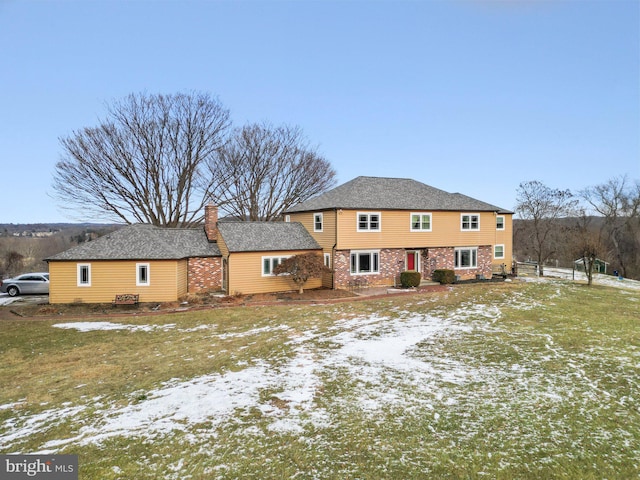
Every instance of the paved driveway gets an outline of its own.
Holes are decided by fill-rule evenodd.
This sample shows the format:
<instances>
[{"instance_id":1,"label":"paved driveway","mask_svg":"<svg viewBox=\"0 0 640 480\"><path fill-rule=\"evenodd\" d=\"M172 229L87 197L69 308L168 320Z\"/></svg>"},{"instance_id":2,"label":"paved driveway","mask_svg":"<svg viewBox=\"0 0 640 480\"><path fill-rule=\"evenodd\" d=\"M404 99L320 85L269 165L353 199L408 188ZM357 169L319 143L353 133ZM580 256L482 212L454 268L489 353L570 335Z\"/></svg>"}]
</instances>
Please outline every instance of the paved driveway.
<instances>
[{"instance_id":1,"label":"paved driveway","mask_svg":"<svg viewBox=\"0 0 640 480\"><path fill-rule=\"evenodd\" d=\"M49 295L27 295L12 297L5 293L0 293L0 307L7 306L15 303L26 304L41 304L49 302Z\"/></svg>"}]
</instances>

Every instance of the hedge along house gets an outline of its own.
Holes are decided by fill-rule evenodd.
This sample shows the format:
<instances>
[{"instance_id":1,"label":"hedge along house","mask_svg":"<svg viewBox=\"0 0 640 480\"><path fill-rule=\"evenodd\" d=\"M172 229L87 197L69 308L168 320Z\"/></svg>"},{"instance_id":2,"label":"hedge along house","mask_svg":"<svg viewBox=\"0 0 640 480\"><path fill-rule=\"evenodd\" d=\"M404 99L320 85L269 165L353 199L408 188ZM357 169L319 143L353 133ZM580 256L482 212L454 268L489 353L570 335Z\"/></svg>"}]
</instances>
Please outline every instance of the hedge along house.
<instances>
[{"instance_id":1,"label":"hedge along house","mask_svg":"<svg viewBox=\"0 0 640 480\"><path fill-rule=\"evenodd\" d=\"M162 302L175 301L189 292L220 289L222 258L217 243L209 240L203 229L178 229L164 228L143 224L135 224L121 229L48 258L50 277L50 303L109 303L119 294L139 294L139 302Z\"/></svg>"},{"instance_id":2,"label":"hedge along house","mask_svg":"<svg viewBox=\"0 0 640 480\"><path fill-rule=\"evenodd\" d=\"M334 274L323 279L324 287L343 288L353 284L354 280L365 278L370 285L395 285L402 270L414 270L421 272L423 278L430 278L435 269L451 269L461 279L482 277L490 278L494 272L509 271L512 261L512 212L458 193L449 193L411 179L364 177L357 178L287 210L285 220L302 223L323 249L327 264L333 268Z\"/></svg>"}]
</instances>

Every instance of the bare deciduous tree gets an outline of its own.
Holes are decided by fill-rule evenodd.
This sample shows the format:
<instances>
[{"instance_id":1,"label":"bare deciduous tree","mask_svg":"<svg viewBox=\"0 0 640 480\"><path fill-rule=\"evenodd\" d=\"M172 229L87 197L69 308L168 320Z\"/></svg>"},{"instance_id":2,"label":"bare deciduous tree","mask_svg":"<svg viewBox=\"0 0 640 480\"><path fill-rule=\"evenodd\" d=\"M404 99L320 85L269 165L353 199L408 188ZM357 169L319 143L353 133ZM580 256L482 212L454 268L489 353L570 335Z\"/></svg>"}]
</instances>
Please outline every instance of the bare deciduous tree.
<instances>
[{"instance_id":1,"label":"bare deciduous tree","mask_svg":"<svg viewBox=\"0 0 640 480\"><path fill-rule=\"evenodd\" d=\"M81 212L83 220L89 217L128 223L141 222L171 227L190 226L202 221L203 207L209 200L208 193L216 188L207 167L212 157L223 143L230 122L228 110L208 94L187 94L161 95L133 94L109 107L107 119L94 128L84 128L60 140L64 152L61 160L57 163L53 186L58 198L66 208Z\"/></svg>"},{"instance_id":2,"label":"bare deciduous tree","mask_svg":"<svg viewBox=\"0 0 640 480\"><path fill-rule=\"evenodd\" d=\"M544 275L544 263L556 253L564 228L559 220L573 214L578 203L569 190L552 189L537 181L528 181L520 184L517 191L516 206L516 212L521 219L529 221L525 223L526 232L519 232L519 235L531 250L539 266L540 275Z\"/></svg>"},{"instance_id":3,"label":"bare deciduous tree","mask_svg":"<svg viewBox=\"0 0 640 480\"><path fill-rule=\"evenodd\" d=\"M625 277L632 273L636 274L640 273L640 260L638 256L640 251L640 182L630 183L626 176L613 178L602 184L586 188L580 192L582 198L589 204L596 214L602 216L604 220L601 231L602 236L610 242L617 267Z\"/></svg>"},{"instance_id":4,"label":"bare deciduous tree","mask_svg":"<svg viewBox=\"0 0 640 480\"><path fill-rule=\"evenodd\" d=\"M571 237L571 252L574 257L582 260L589 287L593 282L593 272L596 260L605 253L606 249L601 240L599 232L591 226L593 217L588 216L584 209L578 218Z\"/></svg>"},{"instance_id":5,"label":"bare deciduous tree","mask_svg":"<svg viewBox=\"0 0 640 480\"><path fill-rule=\"evenodd\" d=\"M213 177L217 179L218 188L211 191L213 196L223 211L242 220L256 220L269 221L278 218L284 210L317 194L325 191L335 184L335 172L330 163L310 147L300 128L287 126L274 127L267 124L252 124L236 130L231 139L220 151L217 161L211 167Z\"/></svg>"},{"instance_id":6,"label":"bare deciduous tree","mask_svg":"<svg viewBox=\"0 0 640 480\"><path fill-rule=\"evenodd\" d=\"M4 274L11 276L19 273L23 269L24 261L24 256L19 253L15 251L11 251L6 253L4 257L3 268Z\"/></svg>"}]
</instances>

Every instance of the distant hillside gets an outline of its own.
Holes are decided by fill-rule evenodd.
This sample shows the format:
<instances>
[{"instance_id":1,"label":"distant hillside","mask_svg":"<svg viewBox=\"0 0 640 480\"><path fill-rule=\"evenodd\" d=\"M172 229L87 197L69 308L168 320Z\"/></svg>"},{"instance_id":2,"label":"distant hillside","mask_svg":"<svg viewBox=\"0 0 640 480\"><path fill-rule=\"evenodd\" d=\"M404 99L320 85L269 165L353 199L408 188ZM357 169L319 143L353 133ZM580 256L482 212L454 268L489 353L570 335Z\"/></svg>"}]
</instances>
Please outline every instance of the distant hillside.
<instances>
[{"instance_id":1,"label":"distant hillside","mask_svg":"<svg viewBox=\"0 0 640 480\"><path fill-rule=\"evenodd\" d=\"M587 227L593 238L601 238L598 246L597 257L609 263L610 272L616 270L623 273L624 278L640 279L640 227L638 223L629 222L628 218L618 218L618 230L617 237L614 241L605 223L605 218L593 216L588 218ZM549 235L547 242L548 250L554 253L545 263L549 266L572 267L574 261L577 257L576 248L576 240L580 238L578 233L572 232L571 228L583 223L583 219L575 217L562 218L558 223L562 227L568 229L559 235ZM513 247L514 259L518 261L535 260L537 256L531 243L532 233L532 220L513 219Z\"/></svg>"},{"instance_id":2,"label":"distant hillside","mask_svg":"<svg viewBox=\"0 0 640 480\"><path fill-rule=\"evenodd\" d=\"M91 241L116 229L122 225L89 223L39 223L37 224L0 224L0 278L30 271L48 271L48 266L44 259L87 241Z\"/></svg>"},{"instance_id":3,"label":"distant hillside","mask_svg":"<svg viewBox=\"0 0 640 480\"><path fill-rule=\"evenodd\" d=\"M65 234L76 235L81 232L93 231L96 232L107 230L112 230L121 226L120 225L110 224L88 223L44 223L24 224L0 223L0 237L5 237L9 236L16 237L47 237L61 232Z\"/></svg>"}]
</instances>

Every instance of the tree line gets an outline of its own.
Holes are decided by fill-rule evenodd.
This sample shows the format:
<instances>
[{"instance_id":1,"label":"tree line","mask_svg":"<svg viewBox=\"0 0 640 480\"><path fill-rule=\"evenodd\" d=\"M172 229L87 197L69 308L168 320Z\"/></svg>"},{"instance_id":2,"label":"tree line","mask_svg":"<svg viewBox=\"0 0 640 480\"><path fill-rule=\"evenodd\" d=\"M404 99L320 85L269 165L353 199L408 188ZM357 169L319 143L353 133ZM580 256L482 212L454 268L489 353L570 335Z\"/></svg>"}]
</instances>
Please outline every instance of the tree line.
<instances>
[{"instance_id":1,"label":"tree line","mask_svg":"<svg viewBox=\"0 0 640 480\"><path fill-rule=\"evenodd\" d=\"M609 263L610 272L617 271L624 277L640 279L640 180L631 180L625 176L618 176L596 185L585 188L575 193L569 190L553 189L538 181L528 181L520 184L517 191L515 212L518 218L514 223L514 254L520 260L530 259L537 262L543 275L545 265L558 264L569 267L577 259L582 259L590 284L595 260L600 259Z\"/></svg>"},{"instance_id":2,"label":"tree line","mask_svg":"<svg viewBox=\"0 0 640 480\"><path fill-rule=\"evenodd\" d=\"M205 204L215 203L222 214L241 221L276 220L287 209L333 187L336 182L336 171L309 141L299 126L275 125L265 122L233 127L229 110L207 93L192 92L173 94L132 94L107 106L106 116L95 126L81 128L60 139L61 159L56 163L53 181L54 196L71 217L97 220L101 223L145 223L169 227L191 227L201 224ZM542 274L547 263L560 262L568 266L575 258L584 258L588 268L599 257L607 261L624 276L640 279L640 182L618 177L577 192L550 188L538 181L523 182L518 186L513 250L518 259L533 259L540 265ZM0 265L5 273L29 264L34 255L5 246Z\"/></svg>"},{"instance_id":3,"label":"tree line","mask_svg":"<svg viewBox=\"0 0 640 480\"><path fill-rule=\"evenodd\" d=\"M336 181L336 173L330 164L307 139L300 127L287 125L275 126L265 121L233 128L229 110L209 94L197 93L159 94L132 94L107 106L107 114L96 126L82 128L61 139L62 155L55 168L53 187L57 200L72 216L98 220L102 223L146 223L169 227L190 227L201 223L205 204L214 202L222 213L240 220L272 220L279 217L284 210L332 187Z\"/></svg>"},{"instance_id":4,"label":"tree line","mask_svg":"<svg viewBox=\"0 0 640 480\"><path fill-rule=\"evenodd\" d=\"M90 241L112 231L117 227L113 225L88 225L58 224L53 234L44 237L28 236L0 235L0 279L6 278L27 272L48 271L48 265L44 259L85 242Z\"/></svg>"}]
</instances>

